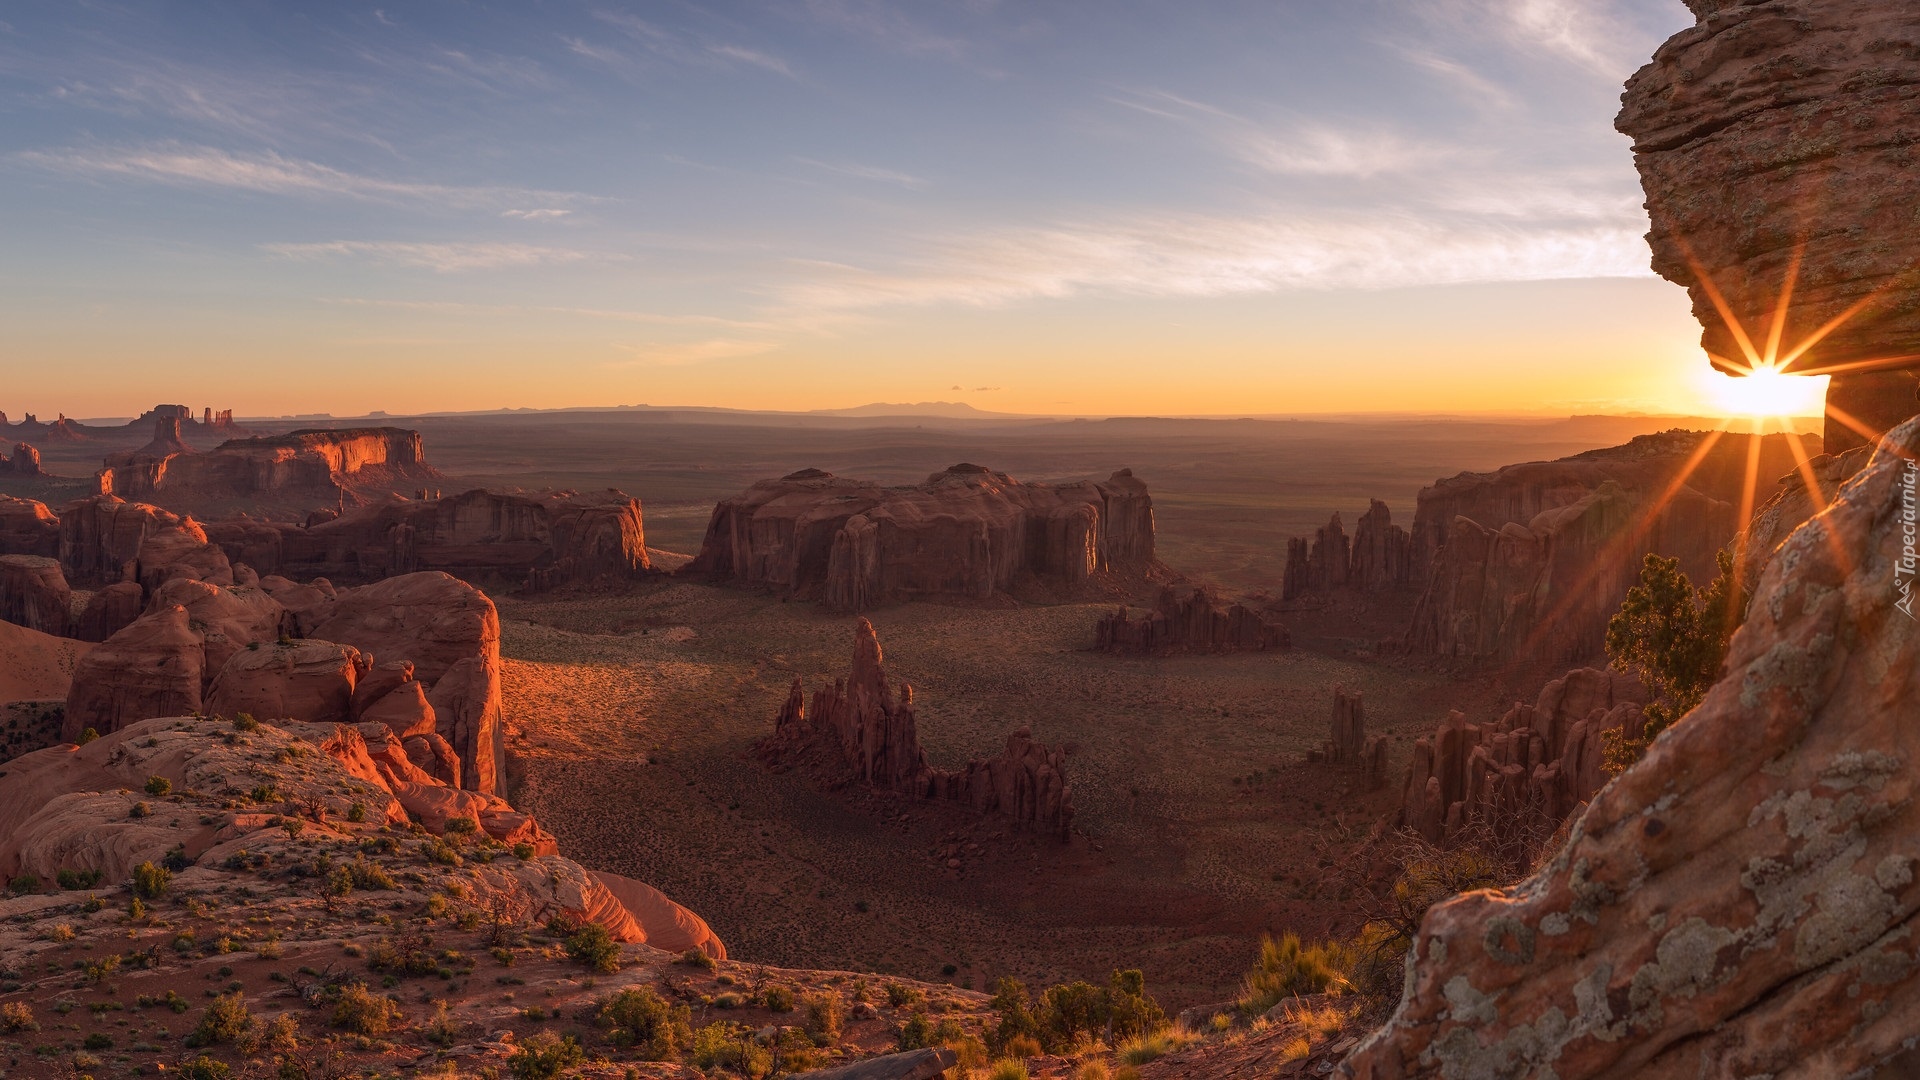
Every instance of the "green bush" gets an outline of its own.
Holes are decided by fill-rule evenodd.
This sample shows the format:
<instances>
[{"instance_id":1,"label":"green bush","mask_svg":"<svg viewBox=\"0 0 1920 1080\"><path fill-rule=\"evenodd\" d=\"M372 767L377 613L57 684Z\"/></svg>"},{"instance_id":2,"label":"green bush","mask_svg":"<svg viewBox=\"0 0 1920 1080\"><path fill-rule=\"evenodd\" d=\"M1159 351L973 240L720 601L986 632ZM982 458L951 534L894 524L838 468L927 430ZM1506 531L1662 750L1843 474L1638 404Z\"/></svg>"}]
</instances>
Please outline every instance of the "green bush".
<instances>
[{"instance_id":1,"label":"green bush","mask_svg":"<svg viewBox=\"0 0 1920 1080\"><path fill-rule=\"evenodd\" d=\"M176 1075L183 1080L227 1080L232 1075L229 1066L202 1053L194 1060L181 1064Z\"/></svg>"},{"instance_id":2,"label":"green bush","mask_svg":"<svg viewBox=\"0 0 1920 1080\"><path fill-rule=\"evenodd\" d=\"M1162 1008L1146 993L1143 975L1137 970L1115 971L1105 988L1082 982L1055 985L1042 993L1038 1002L1032 1000L1024 985L1013 979L1000 979L990 1006L998 1015L998 1023L988 1036L990 1048L1006 1057L1017 1040L1025 1040L1047 1051L1066 1051L1086 1036L1102 1037L1110 1031L1113 1037L1121 1039L1157 1031L1168 1024Z\"/></svg>"},{"instance_id":3,"label":"green bush","mask_svg":"<svg viewBox=\"0 0 1920 1080\"><path fill-rule=\"evenodd\" d=\"M697 1067L703 1069L724 1068L738 1072L748 1077L762 1077L772 1070L772 1054L768 1049L756 1043L750 1033L726 1022L715 1022L694 1032L690 1052L690 1060Z\"/></svg>"},{"instance_id":4,"label":"green bush","mask_svg":"<svg viewBox=\"0 0 1920 1080\"><path fill-rule=\"evenodd\" d=\"M81 871L62 869L56 873L56 881L62 889L69 890L91 889L97 887L103 876L100 870L89 870Z\"/></svg>"},{"instance_id":5,"label":"green bush","mask_svg":"<svg viewBox=\"0 0 1920 1080\"><path fill-rule=\"evenodd\" d=\"M1249 1015L1262 1014L1285 998L1345 989L1349 985L1348 972L1354 967L1355 955L1351 947L1339 942L1326 942L1304 945L1297 934L1288 932L1278 939L1263 935L1256 964L1245 977L1243 993L1239 1001L1240 1008Z\"/></svg>"},{"instance_id":6,"label":"green bush","mask_svg":"<svg viewBox=\"0 0 1920 1080\"><path fill-rule=\"evenodd\" d=\"M520 1042L519 1048L508 1058L509 1071L518 1080L554 1080L565 1070L581 1063L585 1058L584 1052L572 1036L559 1036L543 1031L529 1036Z\"/></svg>"},{"instance_id":7,"label":"green bush","mask_svg":"<svg viewBox=\"0 0 1920 1080\"><path fill-rule=\"evenodd\" d=\"M795 997L791 988L781 985L774 985L766 988L763 995L766 1008L770 1011L778 1013L792 1012L795 1007Z\"/></svg>"},{"instance_id":8,"label":"green bush","mask_svg":"<svg viewBox=\"0 0 1920 1080\"><path fill-rule=\"evenodd\" d=\"M1642 735L1631 739L1617 729L1603 733L1605 770L1617 774L1636 762L1656 735L1698 705L1716 679L1731 636L1744 618L1749 592L1736 588L1732 553L1723 549L1716 556L1718 574L1705 590L1696 590L1676 559L1646 554L1639 579L1607 626L1605 644L1611 666L1638 678L1651 694Z\"/></svg>"},{"instance_id":9,"label":"green bush","mask_svg":"<svg viewBox=\"0 0 1920 1080\"><path fill-rule=\"evenodd\" d=\"M621 947L604 927L594 924L581 928L566 939L565 948L569 956L597 972L611 973L619 970L621 965Z\"/></svg>"},{"instance_id":10,"label":"green bush","mask_svg":"<svg viewBox=\"0 0 1920 1080\"><path fill-rule=\"evenodd\" d=\"M39 1025L33 1015L31 1006L21 1000L0 1004L0 1034L16 1034L39 1030Z\"/></svg>"},{"instance_id":11,"label":"green bush","mask_svg":"<svg viewBox=\"0 0 1920 1080\"><path fill-rule=\"evenodd\" d=\"M188 1046L196 1047L235 1042L247 1034L252 1026L253 1020L240 992L219 995L208 1007L186 1041Z\"/></svg>"},{"instance_id":12,"label":"green bush","mask_svg":"<svg viewBox=\"0 0 1920 1080\"><path fill-rule=\"evenodd\" d=\"M669 1060L691 1044L690 1011L685 1005L672 1005L649 988L639 987L620 991L601 1002L596 1015L597 1024L607 1031L608 1040L618 1046L639 1048L652 1060Z\"/></svg>"},{"instance_id":13,"label":"green bush","mask_svg":"<svg viewBox=\"0 0 1920 1080\"><path fill-rule=\"evenodd\" d=\"M9 890L16 894L26 894L38 892L41 886L41 881L36 874L26 873L12 878L9 883Z\"/></svg>"},{"instance_id":14,"label":"green bush","mask_svg":"<svg viewBox=\"0 0 1920 1080\"><path fill-rule=\"evenodd\" d=\"M158 899L166 893L170 885L172 872L164 867L155 865L151 862L143 862L133 869L132 889L136 898L150 900Z\"/></svg>"},{"instance_id":15,"label":"green bush","mask_svg":"<svg viewBox=\"0 0 1920 1080\"><path fill-rule=\"evenodd\" d=\"M168 795L171 791L171 781L164 776L154 775L148 778L145 784L145 789L148 794L158 797Z\"/></svg>"},{"instance_id":16,"label":"green bush","mask_svg":"<svg viewBox=\"0 0 1920 1080\"><path fill-rule=\"evenodd\" d=\"M678 957L677 962L686 965L700 968L710 972L717 968L717 962L705 952L699 949L688 949Z\"/></svg>"},{"instance_id":17,"label":"green bush","mask_svg":"<svg viewBox=\"0 0 1920 1080\"><path fill-rule=\"evenodd\" d=\"M817 1045L824 1046L839 1037L843 1020L843 1011L839 997L831 992L808 994L800 1000L804 1015L803 1028Z\"/></svg>"},{"instance_id":18,"label":"green bush","mask_svg":"<svg viewBox=\"0 0 1920 1080\"><path fill-rule=\"evenodd\" d=\"M923 996L919 990L897 982L887 982L883 988L890 1007L901 1008L915 1003L921 1000Z\"/></svg>"},{"instance_id":19,"label":"green bush","mask_svg":"<svg viewBox=\"0 0 1920 1080\"><path fill-rule=\"evenodd\" d=\"M401 1020L402 1015L399 1005L387 997L375 994L362 984L354 983L342 988L331 1018L332 1025L368 1037L383 1037Z\"/></svg>"}]
</instances>

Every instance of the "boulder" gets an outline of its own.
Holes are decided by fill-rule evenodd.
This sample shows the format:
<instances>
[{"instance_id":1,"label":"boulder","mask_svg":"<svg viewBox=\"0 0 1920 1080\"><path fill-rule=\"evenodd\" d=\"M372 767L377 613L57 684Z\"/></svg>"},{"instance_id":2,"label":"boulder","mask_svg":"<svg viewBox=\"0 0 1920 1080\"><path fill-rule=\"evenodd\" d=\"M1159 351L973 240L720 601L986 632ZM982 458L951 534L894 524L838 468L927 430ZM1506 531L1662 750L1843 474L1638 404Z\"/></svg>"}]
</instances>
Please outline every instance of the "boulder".
<instances>
[{"instance_id":1,"label":"boulder","mask_svg":"<svg viewBox=\"0 0 1920 1080\"><path fill-rule=\"evenodd\" d=\"M203 700L205 643L200 631L192 627L185 607L173 605L150 612L87 652L75 669L67 701L62 737L71 743L88 728L103 736L147 719L200 712Z\"/></svg>"},{"instance_id":2,"label":"boulder","mask_svg":"<svg viewBox=\"0 0 1920 1080\"><path fill-rule=\"evenodd\" d=\"M1688 0L1697 24L1671 37L1627 83L1616 127L1631 138L1651 224L1652 269L1688 289L1710 362L1725 371L1778 360L1797 373L1834 373L1827 392L1826 451L1835 454L1866 444L1916 411L1914 368L1920 364L1920 308L1915 303L1911 206L1920 205L1920 172L1912 168L1913 90L1920 77L1912 8L1902 0L1771 0L1765 3Z\"/></svg>"},{"instance_id":3,"label":"boulder","mask_svg":"<svg viewBox=\"0 0 1920 1080\"><path fill-rule=\"evenodd\" d=\"M1912 1072L1914 1032L1920 1031L1920 880L1916 879L1920 762L1912 738L1920 712L1920 626L1910 614L1920 419L1890 431L1866 467L1841 488L1832 506L1793 532L1768 564L1718 679L1699 706L1658 735L1640 761L1597 793L1571 826L1566 844L1533 876L1514 888L1464 893L1429 910L1412 945L1403 997L1393 1015L1339 1069L1350 1078L1554 1075L1558 1078L1902 1075Z\"/></svg>"},{"instance_id":4,"label":"boulder","mask_svg":"<svg viewBox=\"0 0 1920 1080\"><path fill-rule=\"evenodd\" d=\"M0 555L0 620L52 635L63 636L67 633L72 599L71 592L57 560L41 556L25 555Z\"/></svg>"},{"instance_id":5,"label":"boulder","mask_svg":"<svg viewBox=\"0 0 1920 1080\"><path fill-rule=\"evenodd\" d=\"M304 639L260 644L234 652L217 671L205 707L213 715L232 717L244 712L264 721L293 720L312 723L344 722L350 719L350 700L363 662L357 649L322 640Z\"/></svg>"},{"instance_id":6,"label":"boulder","mask_svg":"<svg viewBox=\"0 0 1920 1080\"><path fill-rule=\"evenodd\" d=\"M589 871L615 897L641 927L647 944L669 952L680 953L695 949L717 960L727 959L726 947L701 917L673 901L651 886L636 880L607 872Z\"/></svg>"},{"instance_id":7,"label":"boulder","mask_svg":"<svg viewBox=\"0 0 1920 1080\"><path fill-rule=\"evenodd\" d=\"M1117 569L1139 572L1153 561L1152 503L1144 483L1123 468L1105 481L1055 485L1021 482L976 465L959 464L916 486L891 488L810 469L760 483L716 506L700 551L685 573L773 589L795 597L818 598L834 609L853 611L919 598L983 600L1028 578L1056 587L1076 587L1096 573Z\"/></svg>"}]
</instances>

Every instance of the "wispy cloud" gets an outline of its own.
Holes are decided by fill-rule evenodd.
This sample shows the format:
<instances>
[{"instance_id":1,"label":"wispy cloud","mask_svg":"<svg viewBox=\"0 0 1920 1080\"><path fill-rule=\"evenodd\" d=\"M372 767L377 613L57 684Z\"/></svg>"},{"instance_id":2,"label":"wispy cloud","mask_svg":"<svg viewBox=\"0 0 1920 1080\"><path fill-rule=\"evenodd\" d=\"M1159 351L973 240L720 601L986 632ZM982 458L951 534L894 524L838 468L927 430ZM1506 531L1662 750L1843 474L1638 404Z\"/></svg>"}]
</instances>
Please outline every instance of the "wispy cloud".
<instances>
[{"instance_id":1,"label":"wispy cloud","mask_svg":"<svg viewBox=\"0 0 1920 1080\"><path fill-rule=\"evenodd\" d=\"M829 162L807 157L795 157L797 162L819 169L859 179L895 184L911 188L921 188L927 184L927 179L895 170L849 162Z\"/></svg>"},{"instance_id":2,"label":"wispy cloud","mask_svg":"<svg viewBox=\"0 0 1920 1080\"><path fill-rule=\"evenodd\" d=\"M1154 214L1109 221L993 231L934 242L923 256L907 264L881 270L824 262L808 263L805 278L782 291L782 299L794 310L859 310L901 305L960 304L983 306L1085 295L1220 296L1292 289L1381 288L1478 282L1648 275L1639 229L1599 224L1546 228L1465 220L1449 224L1404 214L1323 214L1310 218L1278 213L1262 218Z\"/></svg>"},{"instance_id":3,"label":"wispy cloud","mask_svg":"<svg viewBox=\"0 0 1920 1080\"><path fill-rule=\"evenodd\" d=\"M569 209L553 208L535 208L531 209L510 209L502 211L500 216L507 218L532 221L543 220L554 220L571 215L573 211Z\"/></svg>"},{"instance_id":4,"label":"wispy cloud","mask_svg":"<svg viewBox=\"0 0 1920 1080\"><path fill-rule=\"evenodd\" d=\"M560 40L575 54L607 64L619 64L625 59L620 53L613 49L591 43L577 37L562 36Z\"/></svg>"},{"instance_id":5,"label":"wispy cloud","mask_svg":"<svg viewBox=\"0 0 1920 1080\"><path fill-rule=\"evenodd\" d=\"M592 260L624 258L577 250L495 242L330 241L307 243L279 243L262 245L263 250L289 258L305 260L348 258L430 270L442 273L558 265Z\"/></svg>"},{"instance_id":6,"label":"wispy cloud","mask_svg":"<svg viewBox=\"0 0 1920 1080\"><path fill-rule=\"evenodd\" d=\"M898 6L878 0L807 0L806 9L815 20L858 34L896 51L920 55L937 55L960 60L966 53L968 44L962 39L932 30L909 16Z\"/></svg>"},{"instance_id":7,"label":"wispy cloud","mask_svg":"<svg viewBox=\"0 0 1920 1080\"><path fill-rule=\"evenodd\" d=\"M1269 173L1292 176L1368 178L1430 165L1452 153L1440 144L1412 138L1376 122L1348 121L1338 124L1288 115L1264 122L1203 102L1158 89L1139 91L1126 97L1108 97L1110 102L1182 125L1231 156Z\"/></svg>"},{"instance_id":8,"label":"wispy cloud","mask_svg":"<svg viewBox=\"0 0 1920 1080\"><path fill-rule=\"evenodd\" d=\"M321 297L318 302L347 306L391 309L461 315L514 316L531 314L572 316L648 325L718 327L748 331L772 331L782 328L775 323L685 312L670 313L557 305L504 304L451 301L429 301L363 297Z\"/></svg>"},{"instance_id":9,"label":"wispy cloud","mask_svg":"<svg viewBox=\"0 0 1920 1080\"><path fill-rule=\"evenodd\" d=\"M66 173L119 177L178 185L238 189L271 194L349 198L374 201L425 200L469 208L511 201L580 201L585 195L504 187L464 186L381 178L351 172L270 151L242 154L206 146L171 143L138 147L99 147L23 152L19 159L43 168Z\"/></svg>"},{"instance_id":10,"label":"wispy cloud","mask_svg":"<svg viewBox=\"0 0 1920 1080\"><path fill-rule=\"evenodd\" d=\"M732 44L707 45L707 52L728 60L753 66L791 78L794 74L790 67L784 60L760 51Z\"/></svg>"}]
</instances>

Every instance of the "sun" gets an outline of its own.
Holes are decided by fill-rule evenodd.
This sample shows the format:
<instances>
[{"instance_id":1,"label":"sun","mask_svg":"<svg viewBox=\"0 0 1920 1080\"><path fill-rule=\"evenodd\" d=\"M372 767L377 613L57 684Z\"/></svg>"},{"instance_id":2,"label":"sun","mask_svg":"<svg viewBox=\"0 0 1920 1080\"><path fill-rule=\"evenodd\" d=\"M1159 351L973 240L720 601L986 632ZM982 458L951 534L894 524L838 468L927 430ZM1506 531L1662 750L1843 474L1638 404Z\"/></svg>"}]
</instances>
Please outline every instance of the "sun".
<instances>
[{"instance_id":1,"label":"sun","mask_svg":"<svg viewBox=\"0 0 1920 1080\"><path fill-rule=\"evenodd\" d=\"M1823 413L1828 379L1823 376L1804 376L1785 373L1773 367L1760 365L1743 375L1716 373L1710 377L1709 390L1719 408L1730 418L1762 419L1819 416Z\"/></svg>"}]
</instances>

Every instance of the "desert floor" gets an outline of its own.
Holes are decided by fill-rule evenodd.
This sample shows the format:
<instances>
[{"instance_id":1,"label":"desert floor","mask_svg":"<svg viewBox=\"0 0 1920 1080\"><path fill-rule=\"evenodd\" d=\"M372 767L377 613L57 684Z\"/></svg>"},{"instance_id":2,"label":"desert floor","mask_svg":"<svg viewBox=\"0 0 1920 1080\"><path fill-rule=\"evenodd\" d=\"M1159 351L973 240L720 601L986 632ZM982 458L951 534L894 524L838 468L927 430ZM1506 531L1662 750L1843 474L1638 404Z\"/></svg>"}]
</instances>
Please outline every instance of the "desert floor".
<instances>
[{"instance_id":1,"label":"desert floor","mask_svg":"<svg viewBox=\"0 0 1920 1080\"><path fill-rule=\"evenodd\" d=\"M855 619L748 591L670 581L614 598L502 601L506 693L518 802L540 817L576 860L648 881L705 916L737 958L771 964L868 970L940 980L981 988L1003 974L1046 983L1140 966L1169 1005L1229 996L1264 930L1322 933L1351 923L1352 906L1321 888L1322 870L1397 802L1394 791L1359 792L1355 774L1302 761L1327 734L1332 688L1341 683L1365 693L1370 731L1394 734L1396 775L1416 738L1450 707L1488 709L1501 691L1336 639L1303 635L1308 646L1270 653L1140 659L1091 652L1092 626L1105 603L981 609L912 604L871 613L892 679L914 685L921 740L936 768L994 754L1015 727L1067 748L1077 818L1071 839L1010 832L1002 819L855 789L832 790L821 776L769 767L753 754L797 676L811 688L848 669Z\"/></svg>"}]
</instances>

